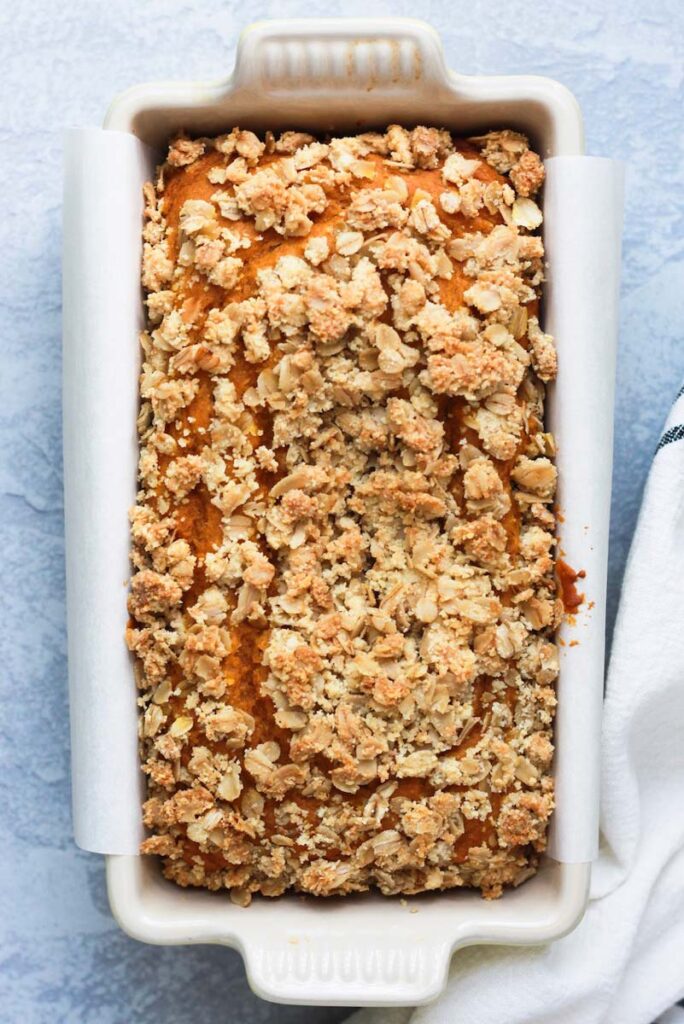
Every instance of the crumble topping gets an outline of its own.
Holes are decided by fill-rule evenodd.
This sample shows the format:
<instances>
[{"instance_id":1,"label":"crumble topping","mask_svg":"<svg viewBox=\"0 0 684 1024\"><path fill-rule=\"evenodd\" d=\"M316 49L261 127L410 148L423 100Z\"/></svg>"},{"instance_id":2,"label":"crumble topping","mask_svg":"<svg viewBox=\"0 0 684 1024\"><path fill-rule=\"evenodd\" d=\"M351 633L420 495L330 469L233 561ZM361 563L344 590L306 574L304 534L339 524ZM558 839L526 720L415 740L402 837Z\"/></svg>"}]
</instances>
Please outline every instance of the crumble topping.
<instances>
[{"instance_id":1,"label":"crumble topping","mask_svg":"<svg viewBox=\"0 0 684 1024\"><path fill-rule=\"evenodd\" d=\"M322 141L299 131L261 137L238 128L215 139L175 139L155 184L146 185L142 273L149 319L142 343L139 496L131 515L133 563L127 640L139 666L142 760L148 780L143 851L161 856L165 874L180 884L227 890L241 907L256 893L274 897L290 888L322 896L378 888L387 895L473 885L492 898L533 874L553 807L552 731L558 658L553 636L562 612L554 572L554 441L544 427L544 384L557 374L555 343L539 326L538 299L543 276L542 213L534 198L544 179L543 165L522 134L505 130L462 141L439 129L390 126L387 131Z\"/></svg>"}]
</instances>

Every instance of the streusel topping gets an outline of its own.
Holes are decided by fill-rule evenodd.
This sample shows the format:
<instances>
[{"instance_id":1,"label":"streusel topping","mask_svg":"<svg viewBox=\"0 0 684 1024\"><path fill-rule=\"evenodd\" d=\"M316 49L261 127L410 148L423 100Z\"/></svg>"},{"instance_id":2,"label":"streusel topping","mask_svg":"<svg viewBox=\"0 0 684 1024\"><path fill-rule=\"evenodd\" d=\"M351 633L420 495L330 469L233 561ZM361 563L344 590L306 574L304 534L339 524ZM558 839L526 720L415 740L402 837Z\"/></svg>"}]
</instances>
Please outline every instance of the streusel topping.
<instances>
[{"instance_id":1,"label":"streusel topping","mask_svg":"<svg viewBox=\"0 0 684 1024\"><path fill-rule=\"evenodd\" d=\"M214 139L175 139L155 184L146 185L143 276L150 325L142 336L140 493L131 515L134 548L128 640L140 667L141 747L149 785L144 852L162 855L166 875L181 884L230 889L236 903L294 888L323 896L379 887L385 894L472 885L491 897L532 874L554 803L550 766L558 657L553 635L562 613L554 573L554 442L543 423L544 383L556 376L556 348L538 321L538 296L543 277L542 214L534 198L544 179L543 165L522 135L506 130L465 141L433 128L392 126L385 132L321 141L298 131L263 138L239 129Z\"/></svg>"}]
</instances>

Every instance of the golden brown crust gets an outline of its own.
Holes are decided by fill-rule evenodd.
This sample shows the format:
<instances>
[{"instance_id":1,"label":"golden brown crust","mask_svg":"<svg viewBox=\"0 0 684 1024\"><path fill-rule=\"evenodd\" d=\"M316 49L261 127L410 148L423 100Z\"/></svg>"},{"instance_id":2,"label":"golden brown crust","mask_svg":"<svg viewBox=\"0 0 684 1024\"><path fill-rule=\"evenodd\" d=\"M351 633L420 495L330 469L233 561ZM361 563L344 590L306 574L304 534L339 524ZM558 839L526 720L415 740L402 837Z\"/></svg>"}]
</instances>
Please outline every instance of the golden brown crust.
<instances>
[{"instance_id":1,"label":"golden brown crust","mask_svg":"<svg viewBox=\"0 0 684 1024\"><path fill-rule=\"evenodd\" d=\"M321 142L297 132L264 139L239 129L216 139L175 139L155 185L147 185L143 275L150 325L142 337L140 493L132 513L133 563L128 641L141 667L141 749L150 789L144 818L152 833L141 849L162 856L166 875L181 884L230 889L236 903L294 888L322 896L378 888L388 894L477 885L489 898L529 876L543 847L553 801L550 771L557 652L552 637L561 613L554 575L554 441L543 429L543 383L556 373L555 347L536 319L542 272L541 214L532 197L544 179L542 163L519 134L499 131L469 142L431 128L404 129L394 124L387 132Z\"/></svg>"}]
</instances>

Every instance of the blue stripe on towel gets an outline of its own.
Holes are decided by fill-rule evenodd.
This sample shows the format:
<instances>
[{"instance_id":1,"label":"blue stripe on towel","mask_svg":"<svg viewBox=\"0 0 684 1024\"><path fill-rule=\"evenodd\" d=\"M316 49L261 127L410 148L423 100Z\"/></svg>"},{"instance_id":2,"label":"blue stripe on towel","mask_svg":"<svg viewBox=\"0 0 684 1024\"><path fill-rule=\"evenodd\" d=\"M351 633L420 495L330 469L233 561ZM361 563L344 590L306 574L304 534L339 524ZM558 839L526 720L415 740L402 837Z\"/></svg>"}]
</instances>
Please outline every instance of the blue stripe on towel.
<instances>
[{"instance_id":1,"label":"blue stripe on towel","mask_svg":"<svg viewBox=\"0 0 684 1024\"><path fill-rule=\"evenodd\" d=\"M658 444L656 451L657 452L665 446L671 443L675 442L684 438L684 424L679 424L668 429L662 436Z\"/></svg>"}]
</instances>

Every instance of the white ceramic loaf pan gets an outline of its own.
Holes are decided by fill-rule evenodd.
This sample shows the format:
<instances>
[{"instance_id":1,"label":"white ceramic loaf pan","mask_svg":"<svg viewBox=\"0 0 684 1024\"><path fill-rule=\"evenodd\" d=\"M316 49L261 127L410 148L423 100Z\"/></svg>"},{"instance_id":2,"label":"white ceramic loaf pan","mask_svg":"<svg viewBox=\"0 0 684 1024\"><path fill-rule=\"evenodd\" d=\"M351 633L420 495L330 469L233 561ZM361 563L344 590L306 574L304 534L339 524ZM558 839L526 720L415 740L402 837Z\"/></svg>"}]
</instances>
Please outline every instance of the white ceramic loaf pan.
<instances>
[{"instance_id":1,"label":"white ceramic loaf pan","mask_svg":"<svg viewBox=\"0 0 684 1024\"><path fill-rule=\"evenodd\" d=\"M409 906L377 895L323 900L290 896L273 901L258 899L246 910L234 906L225 895L183 890L164 880L153 858L109 856L107 868L110 905L123 930L142 941L164 944L221 943L238 949L243 954L250 983L257 994L274 1001L315 1004L382 1005L414 1004L432 1000L443 989L453 951L474 943L545 944L572 929L584 913L590 873L590 863L567 864L546 857L537 877L492 903L466 891L412 898ZM104 127L129 132L158 149L181 127L194 134L217 133L238 125L255 130L297 128L319 132L364 129L394 122L435 124L465 134L496 126L511 126L526 132L544 157L583 153L581 113L572 95L556 82L538 77L468 77L447 70L435 31L421 22L399 19L286 21L255 24L240 38L233 75L218 83L158 83L133 87L114 100ZM572 444L564 445L559 455L560 476L573 457ZM594 629L604 628L598 615Z\"/></svg>"}]
</instances>

